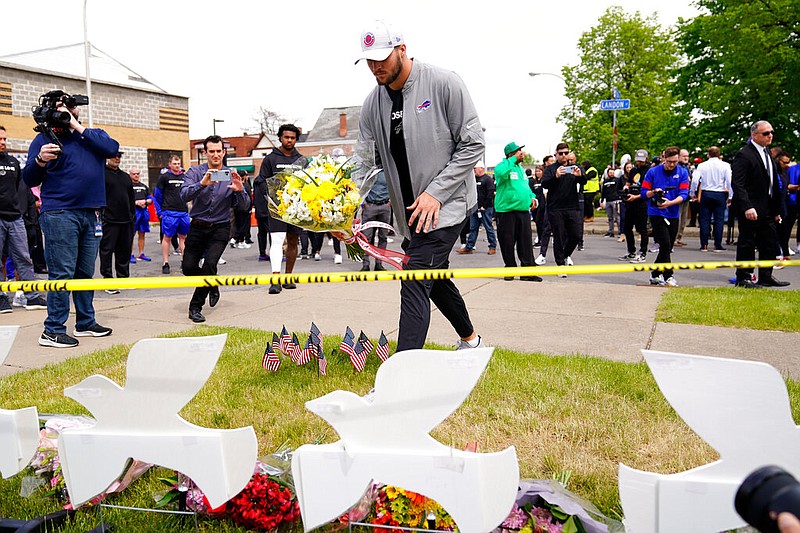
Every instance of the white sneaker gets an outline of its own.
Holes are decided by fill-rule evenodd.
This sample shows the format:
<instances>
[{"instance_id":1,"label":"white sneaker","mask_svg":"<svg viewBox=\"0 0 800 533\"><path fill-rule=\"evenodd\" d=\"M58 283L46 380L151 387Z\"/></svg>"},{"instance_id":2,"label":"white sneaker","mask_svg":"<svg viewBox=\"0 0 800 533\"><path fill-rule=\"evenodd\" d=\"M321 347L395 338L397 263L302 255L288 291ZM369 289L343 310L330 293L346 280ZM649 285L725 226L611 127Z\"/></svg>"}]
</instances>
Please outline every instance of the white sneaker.
<instances>
[{"instance_id":1,"label":"white sneaker","mask_svg":"<svg viewBox=\"0 0 800 533\"><path fill-rule=\"evenodd\" d=\"M666 286L666 283L662 275L658 275L657 277L651 277L649 281L650 285Z\"/></svg>"},{"instance_id":2,"label":"white sneaker","mask_svg":"<svg viewBox=\"0 0 800 533\"><path fill-rule=\"evenodd\" d=\"M231 238L229 242L229 244L231 248L235 248L236 246L236 240L233 238Z\"/></svg>"},{"instance_id":3,"label":"white sneaker","mask_svg":"<svg viewBox=\"0 0 800 533\"><path fill-rule=\"evenodd\" d=\"M25 296L23 291L16 291L15 295L11 303L12 307L25 307L27 303L27 299Z\"/></svg>"},{"instance_id":4,"label":"white sneaker","mask_svg":"<svg viewBox=\"0 0 800 533\"><path fill-rule=\"evenodd\" d=\"M676 287L679 285L678 284L674 277L670 276L665 280L665 284L670 287Z\"/></svg>"},{"instance_id":5,"label":"white sneaker","mask_svg":"<svg viewBox=\"0 0 800 533\"><path fill-rule=\"evenodd\" d=\"M224 258L220 257L219 261L218 259L218 263L219 265L223 265L227 264L227 262Z\"/></svg>"},{"instance_id":6,"label":"white sneaker","mask_svg":"<svg viewBox=\"0 0 800 533\"><path fill-rule=\"evenodd\" d=\"M334 264L342 264L342 255L340 254L336 254L334 257Z\"/></svg>"},{"instance_id":7,"label":"white sneaker","mask_svg":"<svg viewBox=\"0 0 800 533\"><path fill-rule=\"evenodd\" d=\"M317 261L321 261L322 258L320 253L315 253L314 256L314 260Z\"/></svg>"},{"instance_id":8,"label":"white sneaker","mask_svg":"<svg viewBox=\"0 0 800 533\"><path fill-rule=\"evenodd\" d=\"M557 277L562 278L567 278L567 274L563 273L561 273L557 275L559 276Z\"/></svg>"},{"instance_id":9,"label":"white sneaker","mask_svg":"<svg viewBox=\"0 0 800 533\"><path fill-rule=\"evenodd\" d=\"M565 262L566 266L574 266L574 263L570 256L568 256L567 258L566 256Z\"/></svg>"},{"instance_id":10,"label":"white sneaker","mask_svg":"<svg viewBox=\"0 0 800 533\"><path fill-rule=\"evenodd\" d=\"M796 252L793 248L789 247L788 246L789 255L792 256L796 254Z\"/></svg>"},{"instance_id":11,"label":"white sneaker","mask_svg":"<svg viewBox=\"0 0 800 533\"><path fill-rule=\"evenodd\" d=\"M535 262L535 264L540 266L545 264L546 262L546 257L541 254L540 254L536 257Z\"/></svg>"},{"instance_id":12,"label":"white sneaker","mask_svg":"<svg viewBox=\"0 0 800 533\"><path fill-rule=\"evenodd\" d=\"M456 346L456 350L472 349L477 348L483 348L487 346L484 344L480 335L477 335L477 342L473 347L469 342L459 339Z\"/></svg>"},{"instance_id":13,"label":"white sneaker","mask_svg":"<svg viewBox=\"0 0 800 533\"><path fill-rule=\"evenodd\" d=\"M241 242L236 244L236 248L239 249L248 249L252 246L251 245L244 242Z\"/></svg>"}]
</instances>

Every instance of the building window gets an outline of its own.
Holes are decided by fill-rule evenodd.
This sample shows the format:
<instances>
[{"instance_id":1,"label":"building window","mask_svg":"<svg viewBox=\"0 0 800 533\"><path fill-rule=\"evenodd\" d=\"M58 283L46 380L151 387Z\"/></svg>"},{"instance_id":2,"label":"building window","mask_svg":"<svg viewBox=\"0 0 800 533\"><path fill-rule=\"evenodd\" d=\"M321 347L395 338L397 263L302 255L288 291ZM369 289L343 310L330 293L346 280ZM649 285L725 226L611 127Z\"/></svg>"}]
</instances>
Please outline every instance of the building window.
<instances>
[{"instance_id":1,"label":"building window","mask_svg":"<svg viewBox=\"0 0 800 533\"><path fill-rule=\"evenodd\" d=\"M183 155L182 151L168 150L147 149L148 169L148 184L152 189L157 182L163 169L167 168L171 156L176 155L180 157L183 161ZM183 168L187 168L187 163L182 161Z\"/></svg>"},{"instance_id":2,"label":"building window","mask_svg":"<svg viewBox=\"0 0 800 533\"><path fill-rule=\"evenodd\" d=\"M12 84L4 82L0 82L0 115L12 115Z\"/></svg>"}]
</instances>

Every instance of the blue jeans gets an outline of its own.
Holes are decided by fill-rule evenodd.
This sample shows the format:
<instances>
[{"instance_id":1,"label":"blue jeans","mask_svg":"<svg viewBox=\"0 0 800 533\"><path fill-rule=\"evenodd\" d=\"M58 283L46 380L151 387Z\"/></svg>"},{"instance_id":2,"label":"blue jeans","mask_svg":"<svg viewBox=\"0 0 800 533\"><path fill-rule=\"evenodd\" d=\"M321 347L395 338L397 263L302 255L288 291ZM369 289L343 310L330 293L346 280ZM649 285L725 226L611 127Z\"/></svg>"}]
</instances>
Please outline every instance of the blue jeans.
<instances>
[{"instance_id":1,"label":"blue jeans","mask_svg":"<svg viewBox=\"0 0 800 533\"><path fill-rule=\"evenodd\" d=\"M494 212L494 208L490 207L482 211L477 211L470 216L469 226L470 230L467 238L466 249L470 250L474 249L477 239L479 229L482 225L486 231L489 248L493 249L497 247L496 234L492 224ZM477 215L481 213L481 218Z\"/></svg>"},{"instance_id":2,"label":"blue jeans","mask_svg":"<svg viewBox=\"0 0 800 533\"><path fill-rule=\"evenodd\" d=\"M23 219L21 217L15 220L9 221L0 219L0 250L4 250L7 245L9 255L12 259L20 280L29 281L35 279L33 267L29 252L27 234ZM37 292L25 292L26 299L35 299L40 293Z\"/></svg>"},{"instance_id":3,"label":"blue jeans","mask_svg":"<svg viewBox=\"0 0 800 533\"><path fill-rule=\"evenodd\" d=\"M95 235L95 227L99 220L99 211L92 209L46 211L40 215L40 223L45 239L45 256L50 280L89 279L93 277L101 237ZM50 291L47 297L47 317L44 323L45 331L52 334L66 333L66 322L69 316L70 306L70 292ZM76 330L86 330L95 324L95 314L93 306L94 291L73 291L72 295L76 313Z\"/></svg>"},{"instance_id":4,"label":"blue jeans","mask_svg":"<svg viewBox=\"0 0 800 533\"><path fill-rule=\"evenodd\" d=\"M714 247L718 249L722 248L722 239L725 216L725 211L727 204L728 192L705 191L702 191L699 209L699 219L700 239L701 247L707 247L709 240L711 219L713 215L713 233Z\"/></svg>"}]
</instances>

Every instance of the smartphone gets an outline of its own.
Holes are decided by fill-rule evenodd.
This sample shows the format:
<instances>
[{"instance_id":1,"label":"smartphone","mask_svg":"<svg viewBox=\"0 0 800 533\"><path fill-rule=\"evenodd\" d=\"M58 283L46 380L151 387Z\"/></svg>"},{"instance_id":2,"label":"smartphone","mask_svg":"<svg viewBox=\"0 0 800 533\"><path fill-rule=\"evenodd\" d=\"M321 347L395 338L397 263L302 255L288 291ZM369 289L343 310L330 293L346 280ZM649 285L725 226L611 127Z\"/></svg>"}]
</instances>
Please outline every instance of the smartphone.
<instances>
[{"instance_id":1,"label":"smartphone","mask_svg":"<svg viewBox=\"0 0 800 533\"><path fill-rule=\"evenodd\" d=\"M227 182L231 181L231 171L227 169L223 169L221 170L213 171L210 176L211 181L218 182Z\"/></svg>"},{"instance_id":2,"label":"smartphone","mask_svg":"<svg viewBox=\"0 0 800 533\"><path fill-rule=\"evenodd\" d=\"M577 167L575 166L577 165L568 165L564 167L564 172L567 173L574 173Z\"/></svg>"}]
</instances>

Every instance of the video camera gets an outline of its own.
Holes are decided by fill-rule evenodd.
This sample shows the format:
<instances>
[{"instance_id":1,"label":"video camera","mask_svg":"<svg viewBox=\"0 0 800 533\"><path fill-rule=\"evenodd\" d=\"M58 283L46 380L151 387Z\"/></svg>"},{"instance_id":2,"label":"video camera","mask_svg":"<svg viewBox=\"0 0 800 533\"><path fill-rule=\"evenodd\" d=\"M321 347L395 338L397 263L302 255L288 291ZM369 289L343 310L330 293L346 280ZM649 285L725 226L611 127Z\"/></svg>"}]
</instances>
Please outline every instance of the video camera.
<instances>
[{"instance_id":1,"label":"video camera","mask_svg":"<svg viewBox=\"0 0 800 533\"><path fill-rule=\"evenodd\" d=\"M800 517L800 483L790 474L778 466L765 466L754 471L743 481L736 494L734 502L737 513L749 524L762 533L779 533L776 521L772 516L776 516L782 512L788 512Z\"/></svg>"},{"instance_id":2,"label":"video camera","mask_svg":"<svg viewBox=\"0 0 800 533\"><path fill-rule=\"evenodd\" d=\"M663 189L657 189L653 190L653 195L651 199L654 205L661 206L666 200L664 197L664 193L668 191L675 190L676 188L675 186L671 186Z\"/></svg>"},{"instance_id":3,"label":"video camera","mask_svg":"<svg viewBox=\"0 0 800 533\"><path fill-rule=\"evenodd\" d=\"M59 111L58 108L62 104L69 108L72 108L83 105L88 105L89 101L88 97L84 95L70 95L61 90L53 90L39 97L39 105L32 108L32 114L37 125L33 131L44 133L55 143L61 146L54 132L54 128L65 128L69 126L72 116L68 111Z\"/></svg>"}]
</instances>

